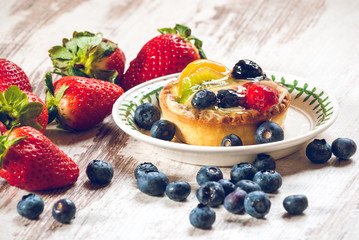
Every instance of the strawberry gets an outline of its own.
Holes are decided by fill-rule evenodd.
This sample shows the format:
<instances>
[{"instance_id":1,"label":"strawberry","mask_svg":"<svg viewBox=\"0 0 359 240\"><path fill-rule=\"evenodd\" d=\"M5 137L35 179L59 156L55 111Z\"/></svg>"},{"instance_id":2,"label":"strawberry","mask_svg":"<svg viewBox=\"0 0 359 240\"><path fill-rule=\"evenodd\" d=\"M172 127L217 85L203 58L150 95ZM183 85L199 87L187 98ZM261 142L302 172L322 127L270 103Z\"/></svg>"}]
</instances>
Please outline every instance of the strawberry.
<instances>
[{"instance_id":1,"label":"strawberry","mask_svg":"<svg viewBox=\"0 0 359 240\"><path fill-rule=\"evenodd\" d=\"M5 125L7 129L11 129L12 127L25 126L30 126L44 133L47 125L48 119L48 112L45 104L38 96L31 92L25 91L26 90L21 91L18 86L12 86L8 87L0 87L0 121Z\"/></svg>"},{"instance_id":2,"label":"strawberry","mask_svg":"<svg viewBox=\"0 0 359 240\"><path fill-rule=\"evenodd\" d=\"M77 181L79 174L79 169L76 163L45 136L42 133L31 127L26 126L13 129L0 137L0 176L6 180L11 185L29 191L36 191L45 190L63 187L73 184Z\"/></svg>"},{"instance_id":3,"label":"strawberry","mask_svg":"<svg viewBox=\"0 0 359 240\"><path fill-rule=\"evenodd\" d=\"M142 48L135 59L131 61L129 68L127 69L123 78L119 85L124 88L125 91L139 84L154 78L166 75L180 72L191 62L198 59L206 57L202 49L202 42L193 36L191 34L191 30L185 26L177 24L174 28L165 28L157 30L162 34L155 37L146 43ZM192 39L195 43L191 43Z\"/></svg>"},{"instance_id":4,"label":"strawberry","mask_svg":"<svg viewBox=\"0 0 359 240\"><path fill-rule=\"evenodd\" d=\"M29 80L26 74L25 73L19 66L12 62L8 60L4 59L0 59L0 87L5 88L10 87L8 86L14 85L18 86L21 90L25 90L31 92L32 90Z\"/></svg>"},{"instance_id":5,"label":"strawberry","mask_svg":"<svg viewBox=\"0 0 359 240\"><path fill-rule=\"evenodd\" d=\"M267 111L268 109L279 102L279 95L278 91L274 88L270 86L260 83L252 83L254 84L249 84L247 85L246 98L246 105L250 108L263 112Z\"/></svg>"},{"instance_id":6,"label":"strawberry","mask_svg":"<svg viewBox=\"0 0 359 240\"><path fill-rule=\"evenodd\" d=\"M104 120L112 111L112 107L114 103L124 92L122 88L115 84L101 80L75 76L70 76L62 77L53 84L52 85L51 73L46 73L46 80L47 92L46 101L49 113L49 122L51 122L55 117L60 127L66 129L73 131L77 131L88 130Z\"/></svg>"},{"instance_id":7,"label":"strawberry","mask_svg":"<svg viewBox=\"0 0 359 240\"><path fill-rule=\"evenodd\" d=\"M7 129L5 125L1 122L0 123L0 135L3 135L6 131Z\"/></svg>"},{"instance_id":8,"label":"strawberry","mask_svg":"<svg viewBox=\"0 0 359 240\"><path fill-rule=\"evenodd\" d=\"M84 32L73 32L73 38L69 39L63 39L63 46L54 46L48 51L54 67L54 72L64 76L80 76L108 81L114 83L118 83L119 79L121 79L123 75L125 64L125 56L121 49L118 48L117 44L107 39L104 39L101 33L94 34L86 31Z\"/></svg>"}]
</instances>

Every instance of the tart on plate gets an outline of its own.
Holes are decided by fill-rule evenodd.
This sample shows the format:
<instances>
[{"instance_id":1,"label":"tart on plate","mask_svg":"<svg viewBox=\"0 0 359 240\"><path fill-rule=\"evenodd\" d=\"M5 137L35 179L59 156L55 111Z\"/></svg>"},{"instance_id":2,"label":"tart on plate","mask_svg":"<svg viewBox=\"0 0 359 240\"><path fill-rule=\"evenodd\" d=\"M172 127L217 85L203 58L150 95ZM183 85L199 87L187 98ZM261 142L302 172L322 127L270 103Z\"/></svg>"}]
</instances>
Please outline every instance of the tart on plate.
<instances>
[{"instance_id":1,"label":"tart on plate","mask_svg":"<svg viewBox=\"0 0 359 240\"><path fill-rule=\"evenodd\" d=\"M159 102L164 119L170 121L176 125L176 136L177 140L193 145L210 146L220 146L223 138L230 134L234 134L240 137L244 145L256 144L255 137L255 133L258 126L265 121L271 121L276 123L283 127L287 111L290 104L290 94L284 86L273 81L267 78L260 67L255 63L249 60L240 60L234 67L232 71L222 64L217 62L205 59L201 59L190 63L182 72L179 77L166 85L161 92L159 96Z\"/></svg>"}]
</instances>

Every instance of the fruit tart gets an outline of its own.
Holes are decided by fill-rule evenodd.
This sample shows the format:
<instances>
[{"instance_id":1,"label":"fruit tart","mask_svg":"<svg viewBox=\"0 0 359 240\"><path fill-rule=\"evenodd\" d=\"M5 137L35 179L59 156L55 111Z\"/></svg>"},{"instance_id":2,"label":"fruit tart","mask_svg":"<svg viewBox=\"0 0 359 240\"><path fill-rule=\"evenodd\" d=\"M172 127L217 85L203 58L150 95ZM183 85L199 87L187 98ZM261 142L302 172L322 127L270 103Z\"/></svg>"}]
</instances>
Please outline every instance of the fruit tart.
<instances>
[{"instance_id":1,"label":"fruit tart","mask_svg":"<svg viewBox=\"0 0 359 240\"><path fill-rule=\"evenodd\" d=\"M176 125L176 138L180 141L191 145L214 146L220 146L223 138L231 134L239 136L244 145L256 144L255 133L258 126L265 121L271 121L283 126L290 103L290 94L284 86L269 79L257 64L249 60L240 60L231 70L222 64L208 59L201 59L190 63L181 73L178 78L170 82L164 87L159 96L159 101L164 119L170 121Z\"/></svg>"}]
</instances>

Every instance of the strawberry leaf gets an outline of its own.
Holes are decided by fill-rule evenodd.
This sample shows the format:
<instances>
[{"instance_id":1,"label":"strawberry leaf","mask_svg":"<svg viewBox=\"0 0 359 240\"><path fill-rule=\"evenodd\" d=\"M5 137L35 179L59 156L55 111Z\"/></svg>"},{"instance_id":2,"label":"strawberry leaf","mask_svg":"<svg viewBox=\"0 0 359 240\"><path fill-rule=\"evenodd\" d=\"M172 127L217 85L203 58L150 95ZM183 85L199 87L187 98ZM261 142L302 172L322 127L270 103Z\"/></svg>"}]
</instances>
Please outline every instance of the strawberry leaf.
<instances>
[{"instance_id":1,"label":"strawberry leaf","mask_svg":"<svg viewBox=\"0 0 359 240\"><path fill-rule=\"evenodd\" d=\"M42 127L39 123L32 119L25 119L22 121L22 125L25 126L29 126L37 130L41 130L42 128Z\"/></svg>"},{"instance_id":2,"label":"strawberry leaf","mask_svg":"<svg viewBox=\"0 0 359 240\"><path fill-rule=\"evenodd\" d=\"M30 102L28 103L22 107L19 113L20 113L20 122L22 122L22 120L29 119L34 119L38 117L41 113L42 112L44 107L42 103L38 102Z\"/></svg>"},{"instance_id":3,"label":"strawberry leaf","mask_svg":"<svg viewBox=\"0 0 359 240\"><path fill-rule=\"evenodd\" d=\"M18 86L12 85L4 92L4 96L6 100L7 103L11 105L22 105L20 104L24 101L26 101L27 103L28 99L27 95L20 90Z\"/></svg>"}]
</instances>

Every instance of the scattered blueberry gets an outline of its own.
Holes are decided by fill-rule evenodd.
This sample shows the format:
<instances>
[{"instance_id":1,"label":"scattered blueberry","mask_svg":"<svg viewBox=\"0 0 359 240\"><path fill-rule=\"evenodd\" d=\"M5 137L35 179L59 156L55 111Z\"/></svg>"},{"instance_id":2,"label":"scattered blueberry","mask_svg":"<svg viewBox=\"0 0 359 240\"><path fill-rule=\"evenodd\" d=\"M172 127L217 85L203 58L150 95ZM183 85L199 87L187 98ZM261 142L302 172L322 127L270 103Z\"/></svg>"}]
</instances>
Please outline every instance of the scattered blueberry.
<instances>
[{"instance_id":1,"label":"scattered blueberry","mask_svg":"<svg viewBox=\"0 0 359 240\"><path fill-rule=\"evenodd\" d=\"M197 207L192 210L189 217L190 221L190 222L194 227L202 229L210 229L214 222L215 222L216 216L215 211L210 207L202 204L198 204Z\"/></svg>"},{"instance_id":2,"label":"scattered blueberry","mask_svg":"<svg viewBox=\"0 0 359 240\"><path fill-rule=\"evenodd\" d=\"M88 165L86 171L86 173L91 182L98 184L109 184L112 179L114 174L113 167L108 162L101 160L92 160Z\"/></svg>"},{"instance_id":3,"label":"scattered blueberry","mask_svg":"<svg viewBox=\"0 0 359 240\"><path fill-rule=\"evenodd\" d=\"M171 141L173 138L175 134L176 130L176 126L171 122L167 120L157 120L152 126L150 132L152 137L167 141Z\"/></svg>"},{"instance_id":4,"label":"scattered blueberry","mask_svg":"<svg viewBox=\"0 0 359 240\"><path fill-rule=\"evenodd\" d=\"M236 146L242 146L243 144L241 138L234 134L230 134L226 136L222 139L221 146L227 147Z\"/></svg>"},{"instance_id":5,"label":"scattered blueberry","mask_svg":"<svg viewBox=\"0 0 359 240\"><path fill-rule=\"evenodd\" d=\"M331 148L333 153L337 158L345 160L349 159L350 157L354 155L357 149L356 143L351 139L347 138L337 138L337 139L333 141Z\"/></svg>"},{"instance_id":6,"label":"scattered blueberry","mask_svg":"<svg viewBox=\"0 0 359 240\"><path fill-rule=\"evenodd\" d=\"M154 196L158 196L163 194L164 193L169 182L168 178L164 173L160 172L143 172L145 173L139 175L137 179L137 185L140 191L141 191L146 194Z\"/></svg>"},{"instance_id":7,"label":"scattered blueberry","mask_svg":"<svg viewBox=\"0 0 359 240\"><path fill-rule=\"evenodd\" d=\"M177 182L173 182L168 184L165 191L166 195L172 200L177 201L184 201L189 195L191 191L191 187L189 183L183 181L179 181Z\"/></svg>"},{"instance_id":8,"label":"scattered blueberry","mask_svg":"<svg viewBox=\"0 0 359 240\"><path fill-rule=\"evenodd\" d=\"M284 207L287 212L292 215L297 215L302 213L308 206L308 200L306 196L305 195L297 194L299 195L294 195L288 196L284 199L283 204Z\"/></svg>"},{"instance_id":9,"label":"scattered blueberry","mask_svg":"<svg viewBox=\"0 0 359 240\"><path fill-rule=\"evenodd\" d=\"M252 164L257 170L257 171L270 170L275 170L276 166L276 164L275 159L271 156L266 154L260 153L262 154L258 154Z\"/></svg>"},{"instance_id":10,"label":"scattered blueberry","mask_svg":"<svg viewBox=\"0 0 359 240\"><path fill-rule=\"evenodd\" d=\"M271 203L269 197L262 191L255 191L247 194L244 201L244 207L246 212L253 217L258 218L262 218L269 212L271 205Z\"/></svg>"},{"instance_id":11,"label":"scattered blueberry","mask_svg":"<svg viewBox=\"0 0 359 240\"><path fill-rule=\"evenodd\" d=\"M268 121L261 124L260 124L255 133L255 139L257 144L269 143L283 140L284 138L284 134L283 130L280 125L274 122Z\"/></svg>"},{"instance_id":12,"label":"scattered blueberry","mask_svg":"<svg viewBox=\"0 0 359 240\"><path fill-rule=\"evenodd\" d=\"M226 89L224 90L220 90L217 92L218 106L219 107L224 108L228 108L237 107L241 105L241 103L243 96L238 92L233 89Z\"/></svg>"},{"instance_id":13,"label":"scattered blueberry","mask_svg":"<svg viewBox=\"0 0 359 240\"><path fill-rule=\"evenodd\" d=\"M73 218L75 218L76 211L76 207L74 203L69 199L62 199L60 200L54 204L52 211L52 215L56 221L66 224L70 223Z\"/></svg>"},{"instance_id":14,"label":"scattered blueberry","mask_svg":"<svg viewBox=\"0 0 359 240\"><path fill-rule=\"evenodd\" d=\"M276 191L281 187L282 183L282 179L281 175L277 172L273 170L266 170L264 171L260 171L256 173L253 179L253 181L257 183L265 193L272 193Z\"/></svg>"},{"instance_id":15,"label":"scattered blueberry","mask_svg":"<svg viewBox=\"0 0 359 240\"><path fill-rule=\"evenodd\" d=\"M244 179L251 180L252 180L257 171L253 166L253 165L249 163L244 162L233 166L230 173L231 179L231 181L235 184L239 181Z\"/></svg>"},{"instance_id":16,"label":"scattered blueberry","mask_svg":"<svg viewBox=\"0 0 359 240\"><path fill-rule=\"evenodd\" d=\"M198 184L201 185L206 182L211 181L218 181L223 178L223 174L221 170L218 167L214 166L205 166L201 168L200 169L197 173L196 178Z\"/></svg>"},{"instance_id":17,"label":"scattered blueberry","mask_svg":"<svg viewBox=\"0 0 359 240\"><path fill-rule=\"evenodd\" d=\"M221 184L225 192L226 197L229 193L230 193L236 188L235 184L234 184L228 179L221 179L217 182Z\"/></svg>"},{"instance_id":18,"label":"scattered blueberry","mask_svg":"<svg viewBox=\"0 0 359 240\"><path fill-rule=\"evenodd\" d=\"M206 89L202 89L198 91L197 91L194 96L191 102L193 107L196 108L200 109L204 109L216 104L217 103L217 99L216 95L213 91Z\"/></svg>"},{"instance_id":19,"label":"scattered blueberry","mask_svg":"<svg viewBox=\"0 0 359 240\"><path fill-rule=\"evenodd\" d=\"M44 202L41 197L35 194L30 193L30 194L23 196L21 200L18 202L17 209L18 213L22 216L29 219L36 219L43 212L44 206Z\"/></svg>"},{"instance_id":20,"label":"scattered blueberry","mask_svg":"<svg viewBox=\"0 0 359 240\"><path fill-rule=\"evenodd\" d=\"M306 148L306 155L311 162L314 163L318 164L327 162L330 158L331 158L332 154L331 146L323 139L314 139L311 143L310 142Z\"/></svg>"},{"instance_id":21,"label":"scattered blueberry","mask_svg":"<svg viewBox=\"0 0 359 240\"><path fill-rule=\"evenodd\" d=\"M161 118L161 113L158 107L151 103L143 103L137 107L134 113L134 120L138 127L139 127L146 130L150 130L153 124Z\"/></svg>"},{"instance_id":22,"label":"scattered blueberry","mask_svg":"<svg viewBox=\"0 0 359 240\"><path fill-rule=\"evenodd\" d=\"M207 205L211 207L215 207L223 203L223 201L225 197L225 192L221 184L217 182L211 181L207 182L206 182L200 186L200 187L196 192L196 196L199 202L205 205Z\"/></svg>"},{"instance_id":23,"label":"scattered blueberry","mask_svg":"<svg viewBox=\"0 0 359 240\"><path fill-rule=\"evenodd\" d=\"M136 180L139 176L140 175L145 172L158 172L158 168L153 164L148 162L143 162L145 163L140 163L135 169L134 173Z\"/></svg>"},{"instance_id":24,"label":"scattered blueberry","mask_svg":"<svg viewBox=\"0 0 359 240\"><path fill-rule=\"evenodd\" d=\"M252 61L247 59L243 59L243 60L238 61L235 65L232 71L232 77L236 79L242 79L257 80L261 80L265 79L265 74L262 70L260 66L256 63Z\"/></svg>"},{"instance_id":25,"label":"scattered blueberry","mask_svg":"<svg viewBox=\"0 0 359 240\"><path fill-rule=\"evenodd\" d=\"M245 191L239 188L236 188L236 189L225 197L224 202L224 206L226 210L230 212L235 214L239 214L243 212L244 208L244 200L247 194Z\"/></svg>"},{"instance_id":26,"label":"scattered blueberry","mask_svg":"<svg viewBox=\"0 0 359 240\"><path fill-rule=\"evenodd\" d=\"M235 185L237 187L238 187L248 193L251 192L256 191L260 191L262 190L258 183L254 182L250 180L242 180L238 181Z\"/></svg>"}]
</instances>

